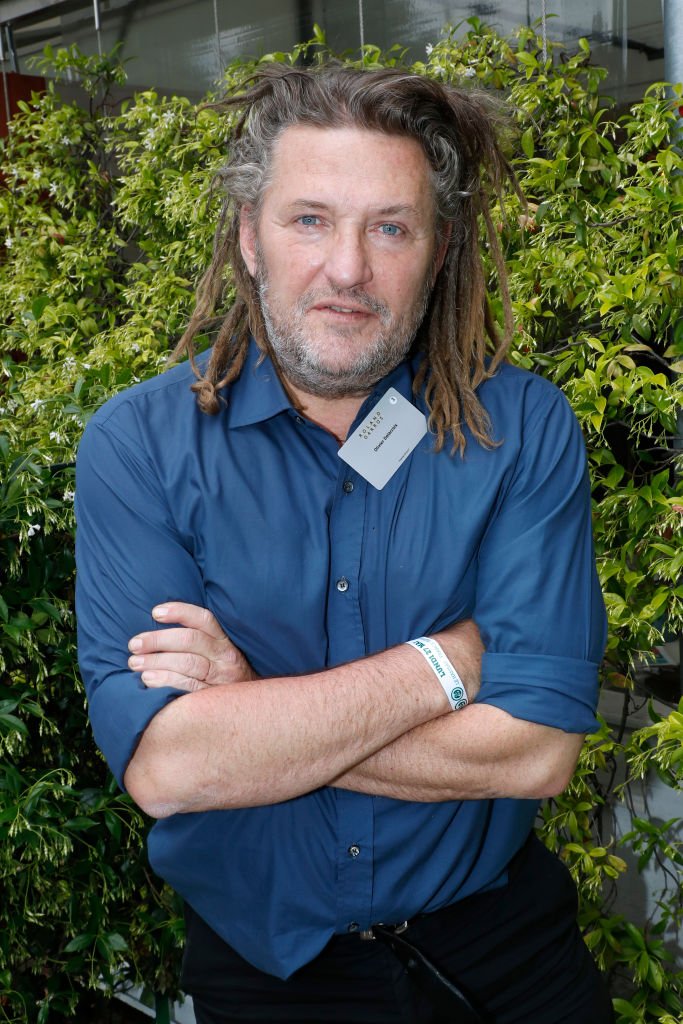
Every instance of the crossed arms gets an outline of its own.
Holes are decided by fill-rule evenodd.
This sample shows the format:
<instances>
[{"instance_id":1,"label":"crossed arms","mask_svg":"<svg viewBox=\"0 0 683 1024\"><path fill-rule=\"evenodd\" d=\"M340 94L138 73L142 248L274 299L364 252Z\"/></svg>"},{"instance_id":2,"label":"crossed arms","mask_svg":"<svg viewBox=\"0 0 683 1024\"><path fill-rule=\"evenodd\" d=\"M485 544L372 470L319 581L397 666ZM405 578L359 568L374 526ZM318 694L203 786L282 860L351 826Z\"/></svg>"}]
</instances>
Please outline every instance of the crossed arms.
<instances>
[{"instance_id":1,"label":"crossed arms","mask_svg":"<svg viewBox=\"0 0 683 1024\"><path fill-rule=\"evenodd\" d=\"M476 599L472 611L486 644L479 698L461 711L451 712L439 683L420 654L404 644L325 671L259 679L206 610L209 595L191 544L179 532L172 501L177 472L160 484L158 462L163 453L149 451L146 422L153 410L143 391L139 404L129 398L108 407L88 427L79 454L77 494L78 611L80 659L95 735L117 777L146 811L155 816L216 808L256 806L291 799L326 785L395 798L425 802L500 797L536 798L561 791L572 773L585 730L592 728L597 668L604 644L604 612L593 565L590 535L590 502L580 431L564 400L553 393L534 412L535 419L499 491L500 506L491 515L478 548ZM462 620L434 635L462 676L471 700L478 695L481 642L476 625ZM248 622L239 640L263 676L271 676L280 660L273 636L259 640L259 623ZM184 603L170 602L165 623L178 628L147 631L151 604L166 597L182 596ZM123 652L133 633L142 641L134 656L158 661L126 666ZM176 464L161 462L166 477ZM550 387L534 379L534 391ZM432 629L417 617L416 629Z\"/></svg>"},{"instance_id":2,"label":"crossed arms","mask_svg":"<svg viewBox=\"0 0 683 1024\"><path fill-rule=\"evenodd\" d=\"M178 623L180 628L140 634L129 664L150 688L172 685L188 693L161 709L147 726L125 774L125 784L135 801L155 818L185 812L269 804L292 798L326 785L407 800L432 801L502 797L538 798L562 791L572 774L583 736L515 718L497 707L476 703L454 713L427 663L418 652L406 644L330 670L299 676L259 680L209 612L192 605L172 602L158 621ZM469 620L454 624L436 637L459 672L472 700L478 691L482 646L475 623Z\"/></svg>"}]
</instances>

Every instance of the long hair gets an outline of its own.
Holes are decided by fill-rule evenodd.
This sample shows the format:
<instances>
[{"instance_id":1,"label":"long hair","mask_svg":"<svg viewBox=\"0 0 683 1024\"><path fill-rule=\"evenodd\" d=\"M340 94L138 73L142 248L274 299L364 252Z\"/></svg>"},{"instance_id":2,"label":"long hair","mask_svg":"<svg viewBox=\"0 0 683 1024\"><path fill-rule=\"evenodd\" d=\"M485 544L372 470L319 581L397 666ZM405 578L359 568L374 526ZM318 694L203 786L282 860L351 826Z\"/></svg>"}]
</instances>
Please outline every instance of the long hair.
<instances>
[{"instance_id":1,"label":"long hair","mask_svg":"<svg viewBox=\"0 0 683 1024\"><path fill-rule=\"evenodd\" d=\"M259 68L242 93L211 105L223 113L241 107L226 164L217 172L212 187L223 190L224 199L214 240L213 259L198 285L195 309L172 358L188 354L198 380L192 386L202 411L214 415L221 407L220 391L237 378L243 367L251 335L279 369L264 326L257 285L246 268L239 245L240 212L246 205L257 219L270 178L274 145L288 127L302 125L326 128L353 127L416 140L423 149L431 171L439 241L450 232L446 257L439 273L412 351L425 353L413 386L416 393L424 387L437 449L442 448L450 431L454 449L465 450L463 422L481 443L491 446L490 423L476 393L479 384L494 374L506 352L512 336L512 313L500 243L491 218L489 197L501 196L506 183L520 192L500 140L505 123L495 102L482 91L458 88L397 69L363 70L336 65L302 69L272 64ZM201 374L194 359L194 338L216 320L213 314L225 288L225 269L230 266L236 290L234 305L222 321L206 368ZM496 269L504 312L504 333L500 337L491 314L480 244L480 217Z\"/></svg>"}]
</instances>

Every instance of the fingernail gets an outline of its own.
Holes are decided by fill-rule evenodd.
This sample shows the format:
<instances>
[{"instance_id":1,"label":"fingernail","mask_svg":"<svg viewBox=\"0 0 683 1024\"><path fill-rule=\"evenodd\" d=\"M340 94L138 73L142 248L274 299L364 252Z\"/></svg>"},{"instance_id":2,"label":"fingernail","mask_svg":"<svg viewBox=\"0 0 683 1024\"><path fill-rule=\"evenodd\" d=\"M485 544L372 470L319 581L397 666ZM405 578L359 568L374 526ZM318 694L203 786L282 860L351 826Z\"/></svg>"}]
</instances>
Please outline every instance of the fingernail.
<instances>
[{"instance_id":1,"label":"fingernail","mask_svg":"<svg viewBox=\"0 0 683 1024\"><path fill-rule=\"evenodd\" d=\"M167 606L162 605L156 607L152 610L152 614L154 618L165 618L168 614L169 610Z\"/></svg>"},{"instance_id":2,"label":"fingernail","mask_svg":"<svg viewBox=\"0 0 683 1024\"><path fill-rule=\"evenodd\" d=\"M128 664L131 669L136 670L142 668L144 664L144 658L140 656L135 656L130 658L129 659Z\"/></svg>"},{"instance_id":3,"label":"fingernail","mask_svg":"<svg viewBox=\"0 0 683 1024\"><path fill-rule=\"evenodd\" d=\"M157 679L157 674L152 671L146 671L141 674L141 678L144 683L152 682Z\"/></svg>"},{"instance_id":4,"label":"fingernail","mask_svg":"<svg viewBox=\"0 0 683 1024\"><path fill-rule=\"evenodd\" d=\"M129 642L128 647L129 645L129 650L134 651L140 650L142 646L142 640L138 637L133 637Z\"/></svg>"}]
</instances>

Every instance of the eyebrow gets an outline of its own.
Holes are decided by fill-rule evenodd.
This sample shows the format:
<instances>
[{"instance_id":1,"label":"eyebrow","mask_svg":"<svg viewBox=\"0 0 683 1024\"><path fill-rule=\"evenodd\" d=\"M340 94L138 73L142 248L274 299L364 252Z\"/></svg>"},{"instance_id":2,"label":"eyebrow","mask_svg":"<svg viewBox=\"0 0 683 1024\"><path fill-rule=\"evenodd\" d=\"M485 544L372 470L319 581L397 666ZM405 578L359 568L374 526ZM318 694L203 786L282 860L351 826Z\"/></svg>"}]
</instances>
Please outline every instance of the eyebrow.
<instances>
[{"instance_id":1,"label":"eyebrow","mask_svg":"<svg viewBox=\"0 0 683 1024\"><path fill-rule=\"evenodd\" d=\"M371 210L373 216L390 217L399 215L420 216L420 211L413 204L402 204L398 203ZM297 198L287 205L292 209L306 208L307 209L324 211L329 209L329 204L320 201L303 198Z\"/></svg>"}]
</instances>

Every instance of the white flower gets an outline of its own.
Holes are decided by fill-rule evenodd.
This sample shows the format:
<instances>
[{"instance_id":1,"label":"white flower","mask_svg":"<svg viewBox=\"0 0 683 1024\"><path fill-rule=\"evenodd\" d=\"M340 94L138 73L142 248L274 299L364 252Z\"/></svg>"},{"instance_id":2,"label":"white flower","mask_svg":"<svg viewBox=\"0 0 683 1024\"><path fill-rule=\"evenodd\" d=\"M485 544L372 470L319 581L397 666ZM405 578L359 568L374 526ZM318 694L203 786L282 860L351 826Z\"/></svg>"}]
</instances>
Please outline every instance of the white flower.
<instances>
[{"instance_id":1,"label":"white flower","mask_svg":"<svg viewBox=\"0 0 683 1024\"><path fill-rule=\"evenodd\" d=\"M467 67L464 72L464 76L469 78L474 77L476 76L476 72L474 68L470 67Z\"/></svg>"},{"instance_id":2,"label":"white flower","mask_svg":"<svg viewBox=\"0 0 683 1024\"><path fill-rule=\"evenodd\" d=\"M28 538L31 538L41 529L40 524L29 524L29 527L27 533Z\"/></svg>"},{"instance_id":3,"label":"white flower","mask_svg":"<svg viewBox=\"0 0 683 1024\"><path fill-rule=\"evenodd\" d=\"M5 245L7 249L12 248L13 244L13 239L9 236L7 236L5 240Z\"/></svg>"},{"instance_id":4,"label":"white flower","mask_svg":"<svg viewBox=\"0 0 683 1024\"><path fill-rule=\"evenodd\" d=\"M58 432L56 431L51 431L49 434L49 438L50 440L58 442L60 440L60 436Z\"/></svg>"},{"instance_id":5,"label":"white flower","mask_svg":"<svg viewBox=\"0 0 683 1024\"><path fill-rule=\"evenodd\" d=\"M37 399L29 403L30 408L34 411L38 410L44 403L44 400Z\"/></svg>"},{"instance_id":6,"label":"white flower","mask_svg":"<svg viewBox=\"0 0 683 1024\"><path fill-rule=\"evenodd\" d=\"M35 167L37 168L34 168L32 174L34 179L36 180L40 180L41 176L41 171L39 167Z\"/></svg>"},{"instance_id":7,"label":"white flower","mask_svg":"<svg viewBox=\"0 0 683 1024\"><path fill-rule=\"evenodd\" d=\"M66 146L71 145L72 141L67 135L63 135L60 140L62 144Z\"/></svg>"},{"instance_id":8,"label":"white flower","mask_svg":"<svg viewBox=\"0 0 683 1024\"><path fill-rule=\"evenodd\" d=\"M23 292L18 295L18 301L23 304L28 300L26 296Z\"/></svg>"},{"instance_id":9,"label":"white flower","mask_svg":"<svg viewBox=\"0 0 683 1024\"><path fill-rule=\"evenodd\" d=\"M138 343L133 343L131 346L132 351L135 353L139 353L141 351L141 347Z\"/></svg>"},{"instance_id":10,"label":"white flower","mask_svg":"<svg viewBox=\"0 0 683 1024\"><path fill-rule=\"evenodd\" d=\"M426 54L429 57L432 53L434 48L432 43L428 43L425 48Z\"/></svg>"},{"instance_id":11,"label":"white flower","mask_svg":"<svg viewBox=\"0 0 683 1024\"><path fill-rule=\"evenodd\" d=\"M63 495L63 501L68 502L74 501L75 494L74 490L66 489Z\"/></svg>"},{"instance_id":12,"label":"white flower","mask_svg":"<svg viewBox=\"0 0 683 1024\"><path fill-rule=\"evenodd\" d=\"M73 356L69 356L64 359L63 365L65 370L69 371L74 369L76 365L76 361Z\"/></svg>"},{"instance_id":13,"label":"white flower","mask_svg":"<svg viewBox=\"0 0 683 1024\"><path fill-rule=\"evenodd\" d=\"M58 191L58 187L56 183L55 182L51 182L49 186L49 193L52 197L56 195Z\"/></svg>"}]
</instances>

